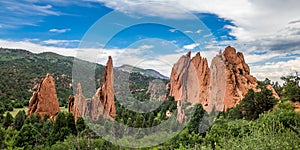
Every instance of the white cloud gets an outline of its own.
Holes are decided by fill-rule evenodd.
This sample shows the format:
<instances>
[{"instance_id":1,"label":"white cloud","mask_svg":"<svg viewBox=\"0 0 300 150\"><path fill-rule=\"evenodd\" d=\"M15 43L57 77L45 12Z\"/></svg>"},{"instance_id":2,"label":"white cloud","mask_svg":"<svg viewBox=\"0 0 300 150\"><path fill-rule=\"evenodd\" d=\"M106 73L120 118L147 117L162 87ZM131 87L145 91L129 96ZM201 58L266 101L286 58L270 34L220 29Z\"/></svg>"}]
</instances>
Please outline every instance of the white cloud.
<instances>
[{"instance_id":1,"label":"white cloud","mask_svg":"<svg viewBox=\"0 0 300 150\"><path fill-rule=\"evenodd\" d=\"M68 28L66 29L50 29L49 32L56 33L64 33L72 30Z\"/></svg>"},{"instance_id":2,"label":"white cloud","mask_svg":"<svg viewBox=\"0 0 300 150\"><path fill-rule=\"evenodd\" d=\"M57 45L55 44L67 43L71 43L76 42L76 43L81 41L79 40L57 40L49 39L51 40L47 40L43 41L43 43L48 44L54 44Z\"/></svg>"},{"instance_id":3,"label":"white cloud","mask_svg":"<svg viewBox=\"0 0 300 150\"><path fill-rule=\"evenodd\" d=\"M38 23L44 21L41 19L45 16L50 16L48 15L56 16L60 16L62 13L58 11L55 11L52 6L47 3L49 5L38 5L34 2L27 2L15 0L11 0L7 1L0 1L0 7L1 5L0 14L4 14L0 16L0 23L4 25L6 25L2 27L9 28L15 28L21 26L27 25L32 26L37 26Z\"/></svg>"},{"instance_id":4,"label":"white cloud","mask_svg":"<svg viewBox=\"0 0 300 150\"><path fill-rule=\"evenodd\" d=\"M260 80L265 80L263 79L268 78L272 80L273 81L279 81L281 84L282 82L280 79L281 76L285 76L300 70L300 58L295 58L297 59L287 61L283 61L270 63L267 63L263 65L257 65L251 66L251 70L252 74Z\"/></svg>"},{"instance_id":5,"label":"white cloud","mask_svg":"<svg viewBox=\"0 0 300 150\"><path fill-rule=\"evenodd\" d=\"M91 0L103 3L108 7L127 13L147 15L150 16L157 16L167 18L175 18L180 19L185 17L184 11L180 11L180 7L188 11L195 13L208 13L215 14L221 18L232 21L235 26L225 26L225 28L231 29L230 35L236 37L238 42L242 44L247 44L248 47L253 48L253 47L260 48L258 44L263 41L270 42L263 48L271 50L275 46L281 46L281 43L276 42L276 38L281 37L286 39L283 45L287 45L288 41L296 39L299 42L291 44L295 44L300 45L300 29L299 16L300 10L298 6L300 6L300 1L296 0L283 1L263 0L265 1L257 0L211 0L207 1L201 0L157 0L153 1L139 0ZM289 33L294 30L294 35ZM288 49L279 49L283 51ZM194 31L186 31L189 32L196 32Z\"/></svg>"},{"instance_id":6,"label":"white cloud","mask_svg":"<svg viewBox=\"0 0 300 150\"><path fill-rule=\"evenodd\" d=\"M197 43L192 43L194 44L184 45L183 48L188 50L192 50L199 46L201 44Z\"/></svg>"},{"instance_id":7,"label":"white cloud","mask_svg":"<svg viewBox=\"0 0 300 150\"><path fill-rule=\"evenodd\" d=\"M169 31L173 33L176 32L176 29L170 29Z\"/></svg>"}]
</instances>

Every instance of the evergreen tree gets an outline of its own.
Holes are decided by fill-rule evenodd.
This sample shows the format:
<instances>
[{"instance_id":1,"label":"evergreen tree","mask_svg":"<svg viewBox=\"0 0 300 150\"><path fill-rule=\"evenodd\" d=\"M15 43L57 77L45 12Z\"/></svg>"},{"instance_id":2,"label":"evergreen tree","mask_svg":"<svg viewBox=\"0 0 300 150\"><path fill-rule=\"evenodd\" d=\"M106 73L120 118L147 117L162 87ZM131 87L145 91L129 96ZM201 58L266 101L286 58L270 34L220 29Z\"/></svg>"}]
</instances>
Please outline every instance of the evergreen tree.
<instances>
[{"instance_id":1,"label":"evergreen tree","mask_svg":"<svg viewBox=\"0 0 300 150\"><path fill-rule=\"evenodd\" d=\"M8 112L7 113L4 119L3 126L6 130L9 126L11 126L14 121L14 119L12 115Z\"/></svg>"},{"instance_id":2,"label":"evergreen tree","mask_svg":"<svg viewBox=\"0 0 300 150\"><path fill-rule=\"evenodd\" d=\"M188 123L188 126L187 126L190 133L194 132L194 133L198 134L200 129L199 130L200 124L202 119L204 114L205 114L205 110L203 108L201 104L197 104L193 109L195 109L194 113L192 117Z\"/></svg>"},{"instance_id":3,"label":"evergreen tree","mask_svg":"<svg viewBox=\"0 0 300 150\"><path fill-rule=\"evenodd\" d=\"M71 133L73 132L68 128L66 120L66 117L64 113L60 112L60 114L59 112L54 123L49 137L49 141L48 141L50 145L54 144L57 141L62 141Z\"/></svg>"},{"instance_id":4,"label":"evergreen tree","mask_svg":"<svg viewBox=\"0 0 300 150\"><path fill-rule=\"evenodd\" d=\"M81 117L80 117L77 119L76 126L78 133L79 133L85 130L86 126L83 118Z\"/></svg>"},{"instance_id":5,"label":"evergreen tree","mask_svg":"<svg viewBox=\"0 0 300 150\"><path fill-rule=\"evenodd\" d=\"M22 127L26 119L26 114L24 110L20 111L19 111L16 116L14 122L14 129L18 130L19 131Z\"/></svg>"},{"instance_id":6,"label":"evergreen tree","mask_svg":"<svg viewBox=\"0 0 300 150\"><path fill-rule=\"evenodd\" d=\"M281 77L282 80L284 80L284 84L283 89L284 89L283 96L286 98L284 99L290 100L296 102L294 101L299 101L300 103L300 78L297 72L296 71L296 75L290 75L285 77Z\"/></svg>"},{"instance_id":7,"label":"evergreen tree","mask_svg":"<svg viewBox=\"0 0 300 150\"><path fill-rule=\"evenodd\" d=\"M31 145L29 146L33 146L41 144L42 141L44 141L40 133L35 129L33 125L29 124L25 124L21 129L19 133L17 134L14 145L18 147L24 147Z\"/></svg>"},{"instance_id":8,"label":"evergreen tree","mask_svg":"<svg viewBox=\"0 0 300 150\"><path fill-rule=\"evenodd\" d=\"M3 149L4 147L5 134L5 130L4 129L0 127L0 149Z\"/></svg>"},{"instance_id":9,"label":"evergreen tree","mask_svg":"<svg viewBox=\"0 0 300 150\"><path fill-rule=\"evenodd\" d=\"M67 126L71 131L73 135L77 135L77 131L75 123L75 119L72 113L68 113L66 117L66 120Z\"/></svg>"}]
</instances>

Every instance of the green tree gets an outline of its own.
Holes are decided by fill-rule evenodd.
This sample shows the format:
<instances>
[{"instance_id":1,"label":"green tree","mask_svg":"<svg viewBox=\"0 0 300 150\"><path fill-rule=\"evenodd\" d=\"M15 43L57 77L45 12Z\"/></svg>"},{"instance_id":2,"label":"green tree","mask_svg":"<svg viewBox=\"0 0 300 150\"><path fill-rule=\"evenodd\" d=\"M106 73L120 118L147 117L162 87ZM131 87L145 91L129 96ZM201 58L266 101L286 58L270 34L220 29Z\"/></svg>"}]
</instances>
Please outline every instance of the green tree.
<instances>
[{"instance_id":1,"label":"green tree","mask_svg":"<svg viewBox=\"0 0 300 150\"><path fill-rule=\"evenodd\" d=\"M51 132L52 126L53 128L53 124L52 120L47 120L43 122L43 126L41 132L42 136L46 138L47 140Z\"/></svg>"},{"instance_id":2,"label":"green tree","mask_svg":"<svg viewBox=\"0 0 300 150\"><path fill-rule=\"evenodd\" d=\"M143 115L139 114L138 115L134 123L134 127L139 128L140 127L144 127L144 119Z\"/></svg>"},{"instance_id":3,"label":"green tree","mask_svg":"<svg viewBox=\"0 0 300 150\"><path fill-rule=\"evenodd\" d=\"M245 119L252 120L256 119L260 116L259 115L273 108L276 103L276 100L274 96L273 95L272 91L268 90L265 86L262 86L260 92L254 92L251 88L242 100L243 101L239 104L234 108L233 108L226 113L227 114L229 118L236 119L240 119L244 117Z\"/></svg>"},{"instance_id":4,"label":"green tree","mask_svg":"<svg viewBox=\"0 0 300 150\"><path fill-rule=\"evenodd\" d=\"M11 126L14 121L14 119L12 115L8 112L7 113L4 119L3 126L6 130L9 126Z\"/></svg>"},{"instance_id":5,"label":"green tree","mask_svg":"<svg viewBox=\"0 0 300 150\"><path fill-rule=\"evenodd\" d=\"M43 139L40 133L35 129L33 125L29 124L25 124L21 129L19 133L17 135L15 141L15 146L19 147L34 146L39 145L43 140Z\"/></svg>"},{"instance_id":6,"label":"green tree","mask_svg":"<svg viewBox=\"0 0 300 150\"><path fill-rule=\"evenodd\" d=\"M26 119L26 114L24 110L20 111L19 111L16 116L14 122L14 128L19 131L22 127Z\"/></svg>"},{"instance_id":7,"label":"green tree","mask_svg":"<svg viewBox=\"0 0 300 150\"><path fill-rule=\"evenodd\" d=\"M4 129L0 127L0 149L3 149L4 147L5 134L5 130Z\"/></svg>"},{"instance_id":8,"label":"green tree","mask_svg":"<svg viewBox=\"0 0 300 150\"><path fill-rule=\"evenodd\" d=\"M81 117L80 117L77 119L76 126L78 133L79 133L85 130L86 126L83 118Z\"/></svg>"},{"instance_id":9,"label":"green tree","mask_svg":"<svg viewBox=\"0 0 300 150\"><path fill-rule=\"evenodd\" d=\"M205 110L203 108L201 104L196 104L198 105L195 105L193 109L195 109L194 113L192 117L188 123L188 125L187 125L189 133L195 132L193 133L199 134L199 130L200 124L205 113Z\"/></svg>"},{"instance_id":10,"label":"green tree","mask_svg":"<svg viewBox=\"0 0 300 150\"><path fill-rule=\"evenodd\" d=\"M73 135L77 135L77 131L75 121L75 119L72 113L68 113L66 117L66 119L67 127L71 130Z\"/></svg>"},{"instance_id":11,"label":"green tree","mask_svg":"<svg viewBox=\"0 0 300 150\"><path fill-rule=\"evenodd\" d=\"M295 102L296 101L300 101L300 87L299 82L300 84L300 78L297 72L296 73L295 75L290 75L285 77L281 77L281 78L284 82L283 87L284 91L283 89L283 95L285 99L290 100Z\"/></svg>"},{"instance_id":12,"label":"green tree","mask_svg":"<svg viewBox=\"0 0 300 150\"><path fill-rule=\"evenodd\" d=\"M51 145L55 143L57 141L62 141L71 133L73 132L69 129L68 124L66 120L66 117L64 113L60 112L57 116L52 129L49 137L49 144Z\"/></svg>"}]
</instances>

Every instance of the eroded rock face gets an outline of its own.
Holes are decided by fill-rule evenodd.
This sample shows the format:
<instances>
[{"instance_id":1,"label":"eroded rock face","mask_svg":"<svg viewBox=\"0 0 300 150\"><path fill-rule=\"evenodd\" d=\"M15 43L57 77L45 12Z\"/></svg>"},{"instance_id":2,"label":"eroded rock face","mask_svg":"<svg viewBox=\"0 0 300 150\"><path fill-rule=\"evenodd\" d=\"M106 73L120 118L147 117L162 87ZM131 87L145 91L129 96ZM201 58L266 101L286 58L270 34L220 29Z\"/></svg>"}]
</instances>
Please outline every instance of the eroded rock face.
<instances>
[{"instance_id":1,"label":"eroded rock face","mask_svg":"<svg viewBox=\"0 0 300 150\"><path fill-rule=\"evenodd\" d=\"M197 53L196 56L191 59L190 58L191 53L190 52L186 55L181 57L178 61L173 67L170 79L170 96L174 96L174 100L181 100L184 102L189 102L193 104L199 103L202 104L204 109L208 111L216 110L217 111L225 111L228 109L233 107L241 101L247 93L249 89L253 89L256 91L257 82L256 78L250 75L250 70L249 66L245 63L244 57L242 53L238 52L233 48L229 46L225 50L224 52L220 51L220 52L212 61L210 68L208 66L207 60L201 57L200 53Z\"/></svg>"},{"instance_id":2,"label":"eroded rock face","mask_svg":"<svg viewBox=\"0 0 300 150\"><path fill-rule=\"evenodd\" d=\"M112 59L110 56L107 63L104 74L103 85L98 89L93 97L88 99L83 96L82 92L82 88L80 84L78 84L75 97L71 96L70 95L69 102L69 112L72 112L76 119L81 116L82 117L84 116L89 117L93 120L97 120L101 115L105 118L112 119L116 116L116 109L114 101L114 94L113 85L114 81L113 76L113 64Z\"/></svg>"},{"instance_id":3,"label":"eroded rock face","mask_svg":"<svg viewBox=\"0 0 300 150\"><path fill-rule=\"evenodd\" d=\"M47 115L51 118L55 118L56 115L60 112L59 103L56 93L56 88L55 83L52 77L48 73L44 79L43 78L38 88L38 91L33 93L33 95L30 100L29 103L28 112L28 116L32 115L33 114L40 114L42 118L46 115Z\"/></svg>"},{"instance_id":4,"label":"eroded rock face","mask_svg":"<svg viewBox=\"0 0 300 150\"><path fill-rule=\"evenodd\" d=\"M82 92L82 88L80 83L78 83L77 86L76 92L75 96L70 96L69 99L69 112L73 113L76 121L80 116L90 116L90 110L87 104L87 100L86 99L83 95Z\"/></svg>"},{"instance_id":5,"label":"eroded rock face","mask_svg":"<svg viewBox=\"0 0 300 150\"><path fill-rule=\"evenodd\" d=\"M103 83L102 87L98 89L96 93L95 98L97 97L98 99L101 103L101 105L100 105L103 110L105 110L102 114L105 116L109 117L109 116L114 118L116 115L116 109L114 101L114 91L113 87L114 81L113 66L113 62L111 56L109 56L108 61L106 65L104 76ZM96 99L92 99L96 101L98 100Z\"/></svg>"},{"instance_id":6,"label":"eroded rock face","mask_svg":"<svg viewBox=\"0 0 300 150\"><path fill-rule=\"evenodd\" d=\"M164 82L158 79L156 79L154 80L149 82L148 90L147 90L146 94L150 95L150 100L155 101L163 101L167 100L167 90Z\"/></svg>"},{"instance_id":7,"label":"eroded rock face","mask_svg":"<svg viewBox=\"0 0 300 150\"><path fill-rule=\"evenodd\" d=\"M221 57L216 57L214 58L213 58L210 69L211 75L209 86L208 95L208 106L203 108L207 111L210 112L211 112L215 110L223 111L224 109L224 104L223 106L225 96L226 88L226 69L225 65L222 60Z\"/></svg>"},{"instance_id":8,"label":"eroded rock face","mask_svg":"<svg viewBox=\"0 0 300 150\"><path fill-rule=\"evenodd\" d=\"M197 52L196 56L191 59L190 57L191 53L190 52L186 55L181 57L177 63L176 63L172 69L172 71L170 79L170 96L174 96L175 101L176 100L181 100L184 102L189 102L193 104L200 103L205 107L207 107L208 90L209 86L210 72L206 58L202 58L199 52L198 54Z\"/></svg>"},{"instance_id":9,"label":"eroded rock face","mask_svg":"<svg viewBox=\"0 0 300 150\"><path fill-rule=\"evenodd\" d=\"M202 104L202 105L205 110L208 105L208 98L210 81L211 73L210 75L210 70L208 66L208 63L206 58L201 57L200 53L198 52L195 57L192 58L192 63L194 66L195 71L196 69L196 77L198 81L198 86L197 84L198 90L193 88L190 89L191 93L195 92L199 92L200 93L196 95L199 97L196 97L190 102L194 103L198 103ZM195 73L191 72L189 76L192 78L195 75L190 75Z\"/></svg>"},{"instance_id":10,"label":"eroded rock face","mask_svg":"<svg viewBox=\"0 0 300 150\"><path fill-rule=\"evenodd\" d=\"M250 70L249 66L245 62L243 54L241 52L237 52L233 47L228 46L222 54L215 57L211 65L211 70L215 66L219 66L224 65L226 70L222 67L215 69L212 73L212 78L216 79L221 77L214 77L215 76L223 76L225 79L225 95L222 102L222 95L218 96L218 105L215 105L217 111L225 111L230 108L234 107L237 104L241 102L241 101L247 93L249 89L255 89L257 85L257 81L256 78L250 75ZM219 80L211 80L211 94L213 98L216 90L223 90L223 84L218 85ZM223 101L224 108L221 107Z\"/></svg>"},{"instance_id":11,"label":"eroded rock face","mask_svg":"<svg viewBox=\"0 0 300 150\"><path fill-rule=\"evenodd\" d=\"M186 101L187 99L187 95L186 90L187 92L187 86L185 85L189 85L187 83L188 71L191 60L190 59L190 53L189 53L186 55L182 56L174 66L173 66L170 79L170 96L173 96L175 100L179 100Z\"/></svg>"}]
</instances>

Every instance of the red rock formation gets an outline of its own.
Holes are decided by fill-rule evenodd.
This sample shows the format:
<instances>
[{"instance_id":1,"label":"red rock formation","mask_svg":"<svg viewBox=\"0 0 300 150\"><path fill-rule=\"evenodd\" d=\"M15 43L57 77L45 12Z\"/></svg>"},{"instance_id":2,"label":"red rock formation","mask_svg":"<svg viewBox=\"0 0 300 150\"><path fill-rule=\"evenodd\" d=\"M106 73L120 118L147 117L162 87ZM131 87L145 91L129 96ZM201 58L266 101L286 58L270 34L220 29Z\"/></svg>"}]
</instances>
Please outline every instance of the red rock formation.
<instances>
[{"instance_id":1,"label":"red rock formation","mask_svg":"<svg viewBox=\"0 0 300 150\"><path fill-rule=\"evenodd\" d=\"M113 66L113 62L111 56L109 56L106 66L104 76L103 83L102 87L97 90L96 94L93 99L95 101L99 100L101 103L101 105L100 105L103 110L105 110L102 114L107 117L109 116L114 118L116 115L116 109L114 101L114 91L113 87L114 81ZM95 115L97 116L96 113Z\"/></svg>"},{"instance_id":2,"label":"red rock formation","mask_svg":"<svg viewBox=\"0 0 300 150\"><path fill-rule=\"evenodd\" d=\"M213 58L210 69L211 75L209 86L208 103L208 107L204 107L205 110L209 112L210 112L213 110L224 110L224 104L223 106L226 89L226 69L225 65L222 60L221 57L216 57L214 58Z\"/></svg>"},{"instance_id":3,"label":"red rock formation","mask_svg":"<svg viewBox=\"0 0 300 150\"><path fill-rule=\"evenodd\" d=\"M194 102L200 102L203 106L205 110L208 105L208 95L210 80L210 70L208 66L208 63L206 58L201 57L200 53L198 52L195 57L192 58L192 63L194 66L197 74L197 78L198 82L199 90L198 98L195 98ZM197 90L195 89L190 89L193 90Z\"/></svg>"},{"instance_id":4,"label":"red rock formation","mask_svg":"<svg viewBox=\"0 0 300 150\"><path fill-rule=\"evenodd\" d=\"M278 94L275 89L274 89L272 85L269 84L269 86L268 84L266 88L269 90L271 90L274 97L279 100L280 98Z\"/></svg>"},{"instance_id":5,"label":"red rock formation","mask_svg":"<svg viewBox=\"0 0 300 150\"><path fill-rule=\"evenodd\" d=\"M154 80L149 82L148 91L147 89L146 94L150 95L150 100L157 101L163 101L167 100L167 96L166 87L164 82L158 79Z\"/></svg>"},{"instance_id":6,"label":"red rock formation","mask_svg":"<svg viewBox=\"0 0 300 150\"><path fill-rule=\"evenodd\" d=\"M38 91L33 93L33 95L31 98L29 102L28 115L29 116L33 114L40 114L42 118L46 115L47 115L51 118L53 118L60 112L59 103L56 93L56 88L55 83L52 77L48 73L44 79L43 78L38 88Z\"/></svg>"},{"instance_id":7,"label":"red rock formation","mask_svg":"<svg viewBox=\"0 0 300 150\"><path fill-rule=\"evenodd\" d=\"M170 79L170 96L174 96L175 101L176 100L180 100L185 101L187 100L187 94L185 93L187 90L187 78L189 65L191 60L190 59L190 52L186 55L181 57L175 65L173 66Z\"/></svg>"},{"instance_id":8,"label":"red rock formation","mask_svg":"<svg viewBox=\"0 0 300 150\"><path fill-rule=\"evenodd\" d=\"M213 60L211 66L211 70L216 66L221 66L212 72L211 89L211 98L214 97L218 99L209 99L213 101L217 100L218 105L214 105L217 111L225 111L228 109L233 107L241 101L247 93L249 89L255 89L257 85L257 79L250 75L250 70L249 66L245 62L243 54L239 52L236 53L235 49L229 46L228 46L222 54L223 55L217 55ZM219 80L213 80L215 79L225 78L225 95L222 100L223 93L220 95L216 95L215 91L224 90L224 87L218 85ZM225 64L225 71L224 67L220 67ZM224 106L223 110L220 105ZM214 106L210 106L209 105L210 109Z\"/></svg>"},{"instance_id":9,"label":"red rock formation","mask_svg":"<svg viewBox=\"0 0 300 150\"><path fill-rule=\"evenodd\" d=\"M73 113L76 121L80 116L90 116L90 110L87 104L88 104L86 99L83 95L82 92L82 88L80 83L77 84L76 95L74 96L70 96L69 99L69 112Z\"/></svg>"},{"instance_id":10,"label":"red rock formation","mask_svg":"<svg viewBox=\"0 0 300 150\"><path fill-rule=\"evenodd\" d=\"M256 78L250 75L250 70L249 66L245 63L244 57L242 53L238 52L233 48L229 46L225 50L224 52L220 51L219 55L213 58L210 68L208 68L208 64L206 59L201 57L199 52L196 56L191 59L190 58L191 53L190 52L186 55L181 57L178 61L173 67L170 79L170 96L174 96L175 100L179 100L191 102L192 104L201 103L204 109L208 111L214 110L221 111L225 111L228 109L233 107L241 101L247 93L249 89L254 89L254 91L259 91L256 89L257 83ZM274 90L271 91L275 92Z\"/></svg>"},{"instance_id":11,"label":"red rock formation","mask_svg":"<svg viewBox=\"0 0 300 150\"><path fill-rule=\"evenodd\" d=\"M172 71L170 79L170 96L174 96L175 101L176 100L181 100L185 103L187 101L193 103L191 104L201 103L205 108L207 105L208 90L209 86L210 72L206 58L202 58L199 53L195 54L197 55L191 59L190 57L191 53L190 52L186 55L181 57L177 63L176 63L172 69Z\"/></svg>"},{"instance_id":12,"label":"red rock formation","mask_svg":"<svg viewBox=\"0 0 300 150\"><path fill-rule=\"evenodd\" d=\"M69 112L72 112L76 119L80 116L85 116L89 117L93 120L97 120L101 115L105 118L112 119L116 116L116 108L114 102L114 94L113 85L114 81L113 70L113 64L112 59L110 56L106 65L102 87L99 88L91 99L87 99L83 96L82 91L82 89L80 84L78 84L75 97L70 96L69 101Z\"/></svg>"}]
</instances>

